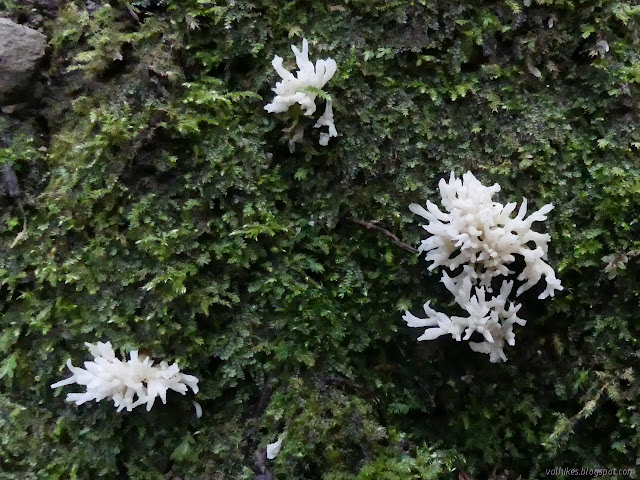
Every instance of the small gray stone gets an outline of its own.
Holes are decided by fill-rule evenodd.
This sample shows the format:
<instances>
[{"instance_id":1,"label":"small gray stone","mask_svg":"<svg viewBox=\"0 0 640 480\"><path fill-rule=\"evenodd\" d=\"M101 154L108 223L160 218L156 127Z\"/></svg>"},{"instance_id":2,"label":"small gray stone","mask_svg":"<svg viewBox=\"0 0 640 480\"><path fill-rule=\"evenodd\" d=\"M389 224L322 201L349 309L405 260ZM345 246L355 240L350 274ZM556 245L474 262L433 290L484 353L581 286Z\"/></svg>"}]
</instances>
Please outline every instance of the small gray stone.
<instances>
[{"instance_id":1,"label":"small gray stone","mask_svg":"<svg viewBox=\"0 0 640 480\"><path fill-rule=\"evenodd\" d=\"M27 103L18 103L20 104L7 105L3 105L0 107L0 111L5 114L9 114L10 115L15 114L24 110L30 105Z\"/></svg>"},{"instance_id":2,"label":"small gray stone","mask_svg":"<svg viewBox=\"0 0 640 480\"><path fill-rule=\"evenodd\" d=\"M18 180L16 175L12 168L7 164L3 164L1 168L1 174L2 182L7 193L11 198L15 198L19 197L21 192L19 186Z\"/></svg>"},{"instance_id":3,"label":"small gray stone","mask_svg":"<svg viewBox=\"0 0 640 480\"><path fill-rule=\"evenodd\" d=\"M17 24L7 18L0 18L0 105L17 103L21 100L26 100L35 73L39 63L44 56L47 43L46 36L37 31L23 25Z\"/></svg>"}]
</instances>

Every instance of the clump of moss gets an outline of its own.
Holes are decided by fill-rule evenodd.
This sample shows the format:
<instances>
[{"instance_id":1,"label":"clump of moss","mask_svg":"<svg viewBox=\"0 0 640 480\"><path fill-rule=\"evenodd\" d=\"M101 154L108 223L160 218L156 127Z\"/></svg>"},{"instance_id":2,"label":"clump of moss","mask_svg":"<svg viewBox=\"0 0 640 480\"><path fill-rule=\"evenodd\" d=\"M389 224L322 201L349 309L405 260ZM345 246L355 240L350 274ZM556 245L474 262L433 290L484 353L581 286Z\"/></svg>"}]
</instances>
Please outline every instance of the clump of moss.
<instances>
[{"instance_id":1,"label":"clump of moss","mask_svg":"<svg viewBox=\"0 0 640 480\"><path fill-rule=\"evenodd\" d=\"M268 468L277 479L451 477L456 467L480 479L505 468L513 477L536 478L544 468L562 463L596 468L634 464L640 441L637 407L638 264L635 256L610 279L601 257L638 248L640 173L638 166L638 7L631 2L506 2L375 2L356 0L310 7L309 2L201 2L165 0L95 4L67 1L45 29L51 41L49 84L37 123L16 129L1 147L2 160L11 161L23 194L27 234L9 249L24 223L20 205L2 196L0 243L0 453L5 478L150 478L173 477L253 478L254 452L273 440L274 432L288 431L281 455ZM552 240L549 258L566 290L546 304L524 301L522 316L531 320L506 365L476 362L464 346L435 342L418 346L399 316L412 304L429 299L440 309L447 294L418 258L364 225L374 223L416 246L422 232L405 205L433 196L438 177L469 170L481 180L500 182L505 202L528 198L558 206L547 225ZM136 347L172 358L201 380L202 419L195 419L190 402L171 398L164 410L116 415L108 404L70 407L47 386L60 377L65 358L82 356L82 343L107 339L127 351ZM281 124L263 111L273 76L269 60L304 35L319 55L334 58L341 68L332 81L333 108L342 125L339 138L320 151L309 138L292 154L281 139ZM610 51L590 55L603 39Z\"/></svg>"}]
</instances>

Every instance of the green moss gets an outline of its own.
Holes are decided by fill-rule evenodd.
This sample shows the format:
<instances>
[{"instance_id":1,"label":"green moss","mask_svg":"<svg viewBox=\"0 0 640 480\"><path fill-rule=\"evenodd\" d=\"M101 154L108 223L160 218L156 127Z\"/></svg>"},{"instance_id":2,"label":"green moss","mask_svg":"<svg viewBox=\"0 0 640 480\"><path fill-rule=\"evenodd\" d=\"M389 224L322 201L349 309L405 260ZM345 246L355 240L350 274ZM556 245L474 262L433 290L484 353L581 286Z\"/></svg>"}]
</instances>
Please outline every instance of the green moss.
<instances>
[{"instance_id":1,"label":"green moss","mask_svg":"<svg viewBox=\"0 0 640 480\"><path fill-rule=\"evenodd\" d=\"M90 14L82 2L62 2L60 15L46 26L51 43L50 84L42 106L48 132L37 123L7 127L0 154L16 171L23 193L22 204L0 197L0 478L253 478L254 453L286 431L281 456L266 466L279 479L456 478L460 469L479 479L507 469L510 477L538 478L547 467L577 465L596 468L635 466L640 445L635 368L638 358L638 256L609 279L602 256L638 249L640 190L638 108L640 11L631 1L534 1L529 8L518 2L347 1L337 4L172 1L113 2ZM377 221L412 246L424 235L407 204L437 197L437 180L451 172L472 171L484 183L501 183L500 200L556 205L545 225L552 238L549 257L566 289L550 301L538 302L534 290L524 295L522 317L528 320L505 364L494 365L455 341L418 342L400 318L405 308L417 309L427 300L445 309L446 292L421 259L348 219ZM152 410L119 415L107 401L75 407L48 386L65 376L64 360L84 361L85 341L110 340L122 355L135 348L178 362L183 370L200 378L203 417L196 420L190 398L176 395ZM340 136L322 149L307 119L264 113L276 76L269 62L303 37L309 38L312 58L335 58L339 71L328 84ZM303 141L291 154L281 132L295 121L306 129ZM605 56L593 51L599 39L606 39L611 49ZM10 247L27 218L26 236Z\"/></svg>"}]
</instances>

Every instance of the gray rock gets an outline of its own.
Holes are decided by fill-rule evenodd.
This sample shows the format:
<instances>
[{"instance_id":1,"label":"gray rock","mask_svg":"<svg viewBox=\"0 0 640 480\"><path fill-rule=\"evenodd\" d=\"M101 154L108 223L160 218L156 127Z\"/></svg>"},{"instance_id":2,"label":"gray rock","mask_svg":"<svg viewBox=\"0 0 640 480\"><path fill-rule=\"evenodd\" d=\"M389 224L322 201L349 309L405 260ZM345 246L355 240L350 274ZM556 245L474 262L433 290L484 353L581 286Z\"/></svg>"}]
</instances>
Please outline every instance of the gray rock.
<instances>
[{"instance_id":1,"label":"gray rock","mask_svg":"<svg viewBox=\"0 0 640 480\"><path fill-rule=\"evenodd\" d=\"M32 87L32 81L40 61L44 57L47 40L46 36L37 31L4 18L0 18L0 105L5 105L17 103L30 97L29 91Z\"/></svg>"},{"instance_id":2,"label":"gray rock","mask_svg":"<svg viewBox=\"0 0 640 480\"><path fill-rule=\"evenodd\" d=\"M19 197L21 192L19 186L18 180L16 175L12 168L7 164L3 164L1 168L1 174L2 182L7 193L11 198L15 198Z\"/></svg>"},{"instance_id":3,"label":"gray rock","mask_svg":"<svg viewBox=\"0 0 640 480\"><path fill-rule=\"evenodd\" d=\"M17 3L24 6L33 7L40 9L50 14L57 11L59 6L60 0L19 0Z\"/></svg>"}]
</instances>

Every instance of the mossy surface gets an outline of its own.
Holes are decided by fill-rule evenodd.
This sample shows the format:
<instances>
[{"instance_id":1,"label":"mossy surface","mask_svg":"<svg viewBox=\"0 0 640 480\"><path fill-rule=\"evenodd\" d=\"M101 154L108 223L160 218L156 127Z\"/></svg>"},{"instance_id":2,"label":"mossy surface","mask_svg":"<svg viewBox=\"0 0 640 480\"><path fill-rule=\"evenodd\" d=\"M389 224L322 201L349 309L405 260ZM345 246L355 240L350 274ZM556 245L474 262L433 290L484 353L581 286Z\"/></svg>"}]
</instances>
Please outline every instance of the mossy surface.
<instances>
[{"instance_id":1,"label":"mossy surface","mask_svg":"<svg viewBox=\"0 0 640 480\"><path fill-rule=\"evenodd\" d=\"M20 122L1 116L0 160L16 172L22 193L20 199L0 198L0 478L253 479L254 453L286 431L282 452L267 468L277 479L451 479L463 470L478 480L507 469L509 478L540 478L549 467L625 468L640 464L639 362L640 256L630 254L624 268L606 272L602 257L640 251L640 8L631 1L533 0L528 8L519 1L247 1L147 0L98 4L64 0L44 29L51 41L46 90L38 119ZM539 302L535 288L523 295L520 316L526 320L504 364L490 364L488 358L449 338L420 343L400 318L405 308L417 313L428 299L440 310L456 311L436 272L387 238L350 220L374 221L412 246L425 234L407 205L437 199L439 178L469 170L484 184L500 183L500 202L529 200L530 209L555 204L543 228L551 234L549 261L565 287L555 298ZM63 400L70 387L53 391L49 386L67 375L66 358L79 365L88 357L83 342L111 341L122 355L137 348L200 378L202 418L196 419L190 398L170 392L167 404L118 414L108 401L77 407ZM309 39L311 59L334 57L339 70L325 89L331 95L339 137L321 148L312 121L295 113L269 116L264 110L277 76L269 63L276 53L291 67L290 45ZM305 128L304 140L291 154L282 130L296 124ZM28 15L26 7L0 1L9 16ZM597 49L605 39L610 51Z\"/></svg>"}]
</instances>

